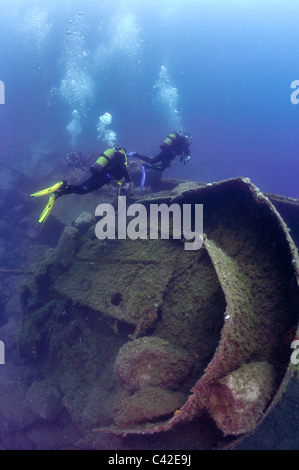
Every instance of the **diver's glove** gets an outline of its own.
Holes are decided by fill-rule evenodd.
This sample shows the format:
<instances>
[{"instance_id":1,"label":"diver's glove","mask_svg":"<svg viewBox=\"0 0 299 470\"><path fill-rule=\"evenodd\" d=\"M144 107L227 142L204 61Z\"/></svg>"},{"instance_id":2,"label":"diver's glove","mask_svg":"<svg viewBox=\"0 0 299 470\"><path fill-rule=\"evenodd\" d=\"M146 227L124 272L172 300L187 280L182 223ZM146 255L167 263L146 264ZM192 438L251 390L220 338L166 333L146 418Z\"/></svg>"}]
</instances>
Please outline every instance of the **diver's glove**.
<instances>
[{"instance_id":1,"label":"diver's glove","mask_svg":"<svg viewBox=\"0 0 299 470\"><path fill-rule=\"evenodd\" d=\"M135 156L137 152L135 151L127 153L127 156L130 157L134 157Z\"/></svg>"},{"instance_id":2,"label":"diver's glove","mask_svg":"<svg viewBox=\"0 0 299 470\"><path fill-rule=\"evenodd\" d=\"M121 190L123 192L124 192L128 191L130 186L128 182L127 182L123 184L122 183Z\"/></svg>"},{"instance_id":3,"label":"diver's glove","mask_svg":"<svg viewBox=\"0 0 299 470\"><path fill-rule=\"evenodd\" d=\"M180 159L181 163L182 162L185 166L187 162L191 159L190 155L182 155Z\"/></svg>"}]
</instances>

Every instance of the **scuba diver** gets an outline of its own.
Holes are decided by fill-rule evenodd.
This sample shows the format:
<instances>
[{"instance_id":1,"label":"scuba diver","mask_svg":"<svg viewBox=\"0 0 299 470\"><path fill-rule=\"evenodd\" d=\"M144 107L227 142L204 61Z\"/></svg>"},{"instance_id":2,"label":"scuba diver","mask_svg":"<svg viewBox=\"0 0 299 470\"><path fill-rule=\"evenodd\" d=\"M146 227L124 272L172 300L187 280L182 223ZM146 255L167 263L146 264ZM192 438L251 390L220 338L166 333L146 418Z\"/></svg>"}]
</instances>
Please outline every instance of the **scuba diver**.
<instances>
[{"instance_id":1,"label":"scuba diver","mask_svg":"<svg viewBox=\"0 0 299 470\"><path fill-rule=\"evenodd\" d=\"M130 157L135 157L140 159L146 162L146 165L142 165L141 170L142 174L141 179L141 183L140 187L142 190L145 182L146 173L145 169L150 168L163 172L167 167L170 167L171 162L175 159L176 155L180 155L180 161L185 165L190 159L190 151L189 147L192 143L192 139L190 135L182 131L174 131L173 133L169 134L162 144L160 146L161 151L159 154L152 158L138 154L137 152L131 152L127 154Z\"/></svg>"},{"instance_id":2,"label":"scuba diver","mask_svg":"<svg viewBox=\"0 0 299 470\"><path fill-rule=\"evenodd\" d=\"M40 223L44 222L49 215L57 198L67 194L86 194L101 188L105 185L111 183L112 180L116 180L120 186L120 190L126 191L129 188L130 178L127 168L127 159L126 152L124 148L113 147L105 150L103 153L99 154L97 159L90 168L91 175L87 180L80 184L76 185L70 185L65 181L61 181L50 187L32 194L29 196L38 197L50 194L50 197L46 206L39 219ZM127 181L123 184L123 180Z\"/></svg>"},{"instance_id":3,"label":"scuba diver","mask_svg":"<svg viewBox=\"0 0 299 470\"><path fill-rule=\"evenodd\" d=\"M174 160L176 155L181 155L180 161L184 164L190 160L190 152L189 147L192 142L192 139L190 135L184 132L180 131L178 132L174 131L173 133L169 134L162 144L160 146L161 152L153 158L141 155L134 151L127 154L130 157L135 157L141 159L149 164L144 166L147 168L152 168L160 171L164 171L168 167L170 167L171 160Z\"/></svg>"}]
</instances>

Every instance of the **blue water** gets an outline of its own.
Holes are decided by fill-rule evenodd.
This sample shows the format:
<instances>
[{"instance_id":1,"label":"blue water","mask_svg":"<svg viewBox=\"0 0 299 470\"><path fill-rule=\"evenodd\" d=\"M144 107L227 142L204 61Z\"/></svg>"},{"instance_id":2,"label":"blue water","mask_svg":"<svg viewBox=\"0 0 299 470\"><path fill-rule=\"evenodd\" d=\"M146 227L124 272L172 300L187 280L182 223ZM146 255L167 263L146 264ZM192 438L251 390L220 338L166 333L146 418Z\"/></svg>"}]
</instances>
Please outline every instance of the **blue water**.
<instances>
[{"instance_id":1,"label":"blue water","mask_svg":"<svg viewBox=\"0 0 299 470\"><path fill-rule=\"evenodd\" d=\"M187 0L165 0L145 2L141 0L55 0L1 0L0 31L0 79L5 83L5 104L0 104L0 159L25 171L33 168L32 157L37 165L39 152L33 157L31 148L49 148L59 164L62 153L75 149L86 152L103 151L108 144L98 137L97 127L100 116L107 112L113 117L108 130L116 133L116 144L149 155L158 153L160 144L169 132L180 127L193 135L192 159L186 167L177 162L164 175L210 182L237 176L249 177L261 190L299 198L298 175L299 106L291 103L291 81L299 79L298 27L299 5L297 1ZM78 114L78 121L71 123L74 109Z\"/></svg>"}]
</instances>

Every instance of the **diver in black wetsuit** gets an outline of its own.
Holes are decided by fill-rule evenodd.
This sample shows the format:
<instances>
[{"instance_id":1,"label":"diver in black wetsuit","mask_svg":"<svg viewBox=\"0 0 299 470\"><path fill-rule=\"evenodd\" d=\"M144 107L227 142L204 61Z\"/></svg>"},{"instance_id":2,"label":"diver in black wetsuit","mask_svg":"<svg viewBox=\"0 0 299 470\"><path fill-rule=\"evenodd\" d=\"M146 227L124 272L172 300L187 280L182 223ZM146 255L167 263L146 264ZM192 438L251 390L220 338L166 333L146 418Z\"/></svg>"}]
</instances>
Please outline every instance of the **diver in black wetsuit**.
<instances>
[{"instance_id":1,"label":"diver in black wetsuit","mask_svg":"<svg viewBox=\"0 0 299 470\"><path fill-rule=\"evenodd\" d=\"M190 151L189 147L192 142L191 136L188 134L181 131L179 132L174 131L173 133L169 134L162 144L160 146L161 151L159 154L152 158L138 154L137 152L131 152L127 154L130 157L135 157L140 159L148 163L148 165L144 165L145 168L150 168L158 170L163 171L170 166L171 161L175 159L176 155L181 155L180 161L185 165L190 159Z\"/></svg>"},{"instance_id":2,"label":"diver in black wetsuit","mask_svg":"<svg viewBox=\"0 0 299 470\"><path fill-rule=\"evenodd\" d=\"M126 151L122 148L115 147L112 149L108 149L101 153L96 161L90 169L92 175L85 181L78 185L69 185L66 183L56 191L55 198L57 198L63 195L72 193L79 194L86 194L101 188L103 186L110 183L112 179L119 181L123 178L127 181L122 187L123 190L128 189L130 178L127 168Z\"/></svg>"},{"instance_id":3,"label":"diver in black wetsuit","mask_svg":"<svg viewBox=\"0 0 299 470\"><path fill-rule=\"evenodd\" d=\"M38 197L46 195L50 196L46 206L43 211L38 221L42 223L46 220L53 208L54 202L57 198L67 194L86 194L101 188L106 184L110 183L112 179L119 181L125 179L126 183L125 184L119 183L121 185L121 189L125 191L129 188L130 178L127 168L127 158L125 149L116 147L112 148L109 148L99 155L96 161L90 169L92 175L85 181L78 185L69 185L64 181L60 181L50 187L32 194L29 196Z\"/></svg>"}]
</instances>

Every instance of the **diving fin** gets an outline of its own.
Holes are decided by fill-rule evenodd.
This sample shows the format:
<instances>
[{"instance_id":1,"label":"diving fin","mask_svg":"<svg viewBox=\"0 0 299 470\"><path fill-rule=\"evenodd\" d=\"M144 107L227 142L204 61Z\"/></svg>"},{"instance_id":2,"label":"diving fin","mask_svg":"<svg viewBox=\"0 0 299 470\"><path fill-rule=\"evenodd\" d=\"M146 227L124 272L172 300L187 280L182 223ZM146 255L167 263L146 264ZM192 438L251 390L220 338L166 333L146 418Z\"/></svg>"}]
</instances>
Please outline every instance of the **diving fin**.
<instances>
[{"instance_id":1,"label":"diving fin","mask_svg":"<svg viewBox=\"0 0 299 470\"><path fill-rule=\"evenodd\" d=\"M142 191L145 183L146 175L146 170L144 165L142 165L141 168L141 179L140 188Z\"/></svg>"},{"instance_id":2,"label":"diving fin","mask_svg":"<svg viewBox=\"0 0 299 470\"><path fill-rule=\"evenodd\" d=\"M49 198L48 202L40 216L39 221L39 223L43 223L46 220L50 213L53 207L55 199L55 194L52 193Z\"/></svg>"},{"instance_id":3,"label":"diving fin","mask_svg":"<svg viewBox=\"0 0 299 470\"><path fill-rule=\"evenodd\" d=\"M38 197L53 193L63 186L65 182L61 181L52 186L43 190L36 192L30 195L32 197Z\"/></svg>"}]
</instances>

